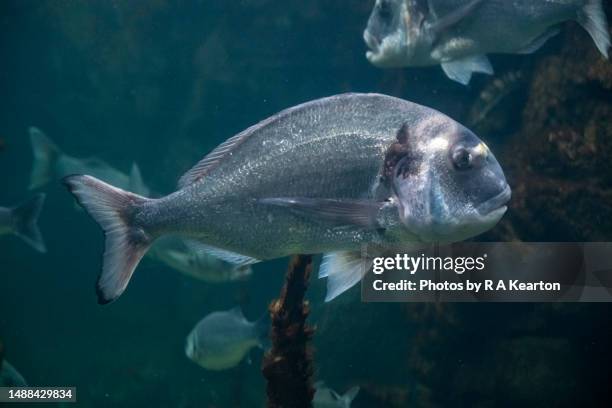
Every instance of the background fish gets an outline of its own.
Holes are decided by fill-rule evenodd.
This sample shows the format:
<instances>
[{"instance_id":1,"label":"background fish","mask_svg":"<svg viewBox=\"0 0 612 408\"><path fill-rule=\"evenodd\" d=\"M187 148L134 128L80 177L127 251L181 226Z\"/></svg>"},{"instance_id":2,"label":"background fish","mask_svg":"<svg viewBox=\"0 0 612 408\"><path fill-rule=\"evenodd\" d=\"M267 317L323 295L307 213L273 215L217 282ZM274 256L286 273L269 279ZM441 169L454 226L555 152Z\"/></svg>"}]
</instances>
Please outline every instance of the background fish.
<instances>
[{"instance_id":1,"label":"background fish","mask_svg":"<svg viewBox=\"0 0 612 408\"><path fill-rule=\"evenodd\" d=\"M9 362L4 359L0 364L0 387L26 387L28 386L24 378Z\"/></svg>"},{"instance_id":2,"label":"background fish","mask_svg":"<svg viewBox=\"0 0 612 408\"><path fill-rule=\"evenodd\" d=\"M242 260L241 265L298 253L327 253L326 267L320 274L328 278L328 301L360 281L359 250L364 243L451 242L468 238L483 232L495 225L505 212L510 190L501 168L492 153L471 131L439 112L401 99L375 94L344 94L302 104L271 117L229 139L214 150L180 179L178 191L160 199L150 199L118 189L90 176L69 176L64 182L80 203L106 232L106 242L102 273L98 282L99 303L109 303L124 291L135 268L156 238L169 234L190 237Z\"/></svg>"},{"instance_id":3,"label":"background fish","mask_svg":"<svg viewBox=\"0 0 612 408\"><path fill-rule=\"evenodd\" d=\"M20 204L14 207L0 207L0 235L12 234L17 236L34 248L36 250L43 253L47 251L40 231L37 224L39 215L45 200L45 194L36 194L36 195L27 201Z\"/></svg>"},{"instance_id":4,"label":"background fish","mask_svg":"<svg viewBox=\"0 0 612 408\"><path fill-rule=\"evenodd\" d=\"M268 341L268 334L270 327L269 316L267 312L257 322L249 322L244 316L240 308L236 307L230 310L211 313L202 319L193 329L187 338L185 351L188 358L209 370L222 370L231 368L239 364L240 362L252 348L257 347L264 348Z\"/></svg>"},{"instance_id":5,"label":"background fish","mask_svg":"<svg viewBox=\"0 0 612 408\"><path fill-rule=\"evenodd\" d=\"M421 66L440 65L448 77L463 84L468 84L473 72L492 74L493 70L486 54L493 53L527 54L535 51L559 31L558 25L565 21L574 20L587 30L602 55L607 58L610 41L606 17L600 0L515 0L376 0L363 36L369 50L365 55L370 62L379 67Z\"/></svg>"},{"instance_id":6,"label":"background fish","mask_svg":"<svg viewBox=\"0 0 612 408\"><path fill-rule=\"evenodd\" d=\"M333 390L325 386L323 382L316 382L315 387L316 391L313 400L313 408L350 408L352 402L356 397L360 388L357 386L350 388L344 395L340 396Z\"/></svg>"},{"instance_id":7,"label":"background fish","mask_svg":"<svg viewBox=\"0 0 612 408\"><path fill-rule=\"evenodd\" d=\"M64 177L73 174L91 174L100 179L124 189L128 189L143 195L150 195L150 190L144 183L140 170L136 163L133 164L129 175L123 173L102 160L95 158L77 158L64 154L39 128L31 127L28 129L34 158L30 179L30 189L40 188L53 180L59 180Z\"/></svg>"},{"instance_id":8,"label":"background fish","mask_svg":"<svg viewBox=\"0 0 612 408\"><path fill-rule=\"evenodd\" d=\"M252 269L250 265L236 264L213 255L209 247L203 245L196 241L188 240L177 237L165 237L158 240L147 254L152 258L157 260L189 277L209 283L216 283L229 282L247 279L252 273Z\"/></svg>"},{"instance_id":9,"label":"background fish","mask_svg":"<svg viewBox=\"0 0 612 408\"><path fill-rule=\"evenodd\" d=\"M69 156L65 154L39 129L31 127L29 131L34 157L30 188L38 188L52 180L59 179L71 174L85 173L93 175L120 188L132 191L138 194L148 195L152 193L144 182L138 167L134 162L129 176L116 169L102 160L95 158L82 159ZM226 282L245 278L250 275L252 271L250 267L243 265L237 265L217 258L205 251L199 250L197 243L190 245L179 238L161 240L154 245L151 252L152 258L188 276L211 283Z\"/></svg>"}]
</instances>

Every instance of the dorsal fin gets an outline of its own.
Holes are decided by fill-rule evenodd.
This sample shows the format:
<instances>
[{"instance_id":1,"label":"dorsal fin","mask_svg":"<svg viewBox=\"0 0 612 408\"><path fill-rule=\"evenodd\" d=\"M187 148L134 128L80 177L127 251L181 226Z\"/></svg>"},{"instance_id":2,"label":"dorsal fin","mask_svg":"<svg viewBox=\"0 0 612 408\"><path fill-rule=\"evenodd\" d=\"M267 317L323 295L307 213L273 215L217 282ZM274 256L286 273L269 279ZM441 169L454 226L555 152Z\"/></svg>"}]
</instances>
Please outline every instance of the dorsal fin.
<instances>
[{"instance_id":1,"label":"dorsal fin","mask_svg":"<svg viewBox=\"0 0 612 408\"><path fill-rule=\"evenodd\" d=\"M228 139L213 150L180 178L178 182L178 188L181 189L200 180L209 172L219 164L222 158L245 140L251 133L250 128L245 131L238 134Z\"/></svg>"},{"instance_id":2,"label":"dorsal fin","mask_svg":"<svg viewBox=\"0 0 612 408\"><path fill-rule=\"evenodd\" d=\"M276 114L271 116L228 139L213 150L179 179L178 188L181 189L200 180L204 177L220 164L224 158L252 135L259 129L263 128L278 120L288 118L294 113L302 111L311 106L315 106L323 104L330 100L347 98L352 96L365 95L380 97L382 95L374 94L368 94L346 93L303 103L283 110Z\"/></svg>"},{"instance_id":3,"label":"dorsal fin","mask_svg":"<svg viewBox=\"0 0 612 408\"><path fill-rule=\"evenodd\" d=\"M314 102L308 102L286 109L248 128L220 144L180 178L178 184L178 188L181 189L200 180L218 165L226 155L235 149L252 135L256 130L264 127L278 119L287 116L293 112L297 111Z\"/></svg>"}]
</instances>

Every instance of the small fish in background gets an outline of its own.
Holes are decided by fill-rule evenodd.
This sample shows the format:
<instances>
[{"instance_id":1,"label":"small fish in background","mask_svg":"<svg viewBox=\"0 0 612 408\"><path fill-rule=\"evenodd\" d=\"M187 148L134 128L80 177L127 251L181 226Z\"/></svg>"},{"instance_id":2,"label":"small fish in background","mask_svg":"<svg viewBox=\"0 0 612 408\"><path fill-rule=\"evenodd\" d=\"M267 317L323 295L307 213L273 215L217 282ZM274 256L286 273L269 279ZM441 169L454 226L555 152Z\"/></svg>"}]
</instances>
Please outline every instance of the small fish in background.
<instances>
[{"instance_id":1,"label":"small fish in background","mask_svg":"<svg viewBox=\"0 0 612 408\"><path fill-rule=\"evenodd\" d=\"M152 258L159 261L183 274L195 279L209 283L218 283L240 281L249 278L252 274L252 267L239 261L233 263L215 256L211 253L211 248L205 246L197 241L188 240L177 237L165 237L158 240L147 254Z\"/></svg>"},{"instance_id":2,"label":"small fish in background","mask_svg":"<svg viewBox=\"0 0 612 408\"><path fill-rule=\"evenodd\" d=\"M244 316L240 308L237 307L227 311L219 311L211 313L202 319L193 329L187 338L185 350L187 357L201 366L209 370L224 370L237 366L253 347L266 348L269 341L268 335L270 328L270 318L267 312L260 319L254 322L249 322Z\"/></svg>"},{"instance_id":3,"label":"small fish in background","mask_svg":"<svg viewBox=\"0 0 612 408\"><path fill-rule=\"evenodd\" d=\"M501 167L490 150L477 136L457 122L435 110L401 99L379 94L343 94L308 102L283 111L232 137L214 149L180 179L177 191L161 198L151 199L117 188L88 175L74 175L64 179L64 184L105 232L106 241L102 272L97 283L98 303L110 303L123 293L137 265L156 239L169 235L181 236L218 249L214 256L230 255L235 264L246 265L299 253L325 253L326 265L319 274L328 278L328 301L361 281L361 249L364 244L391 245L416 242L456 242L478 235L493 227L505 213L511 192Z\"/></svg>"},{"instance_id":4,"label":"small fish in background","mask_svg":"<svg viewBox=\"0 0 612 408\"><path fill-rule=\"evenodd\" d=\"M11 234L17 236L41 253L45 253L46 249L45 244L37 224L38 220L45 198L45 194L40 193L28 200L14 207L0 207L0 235L4 235Z\"/></svg>"},{"instance_id":5,"label":"small fish in background","mask_svg":"<svg viewBox=\"0 0 612 408\"><path fill-rule=\"evenodd\" d=\"M492 126L500 129L508 126L505 120L493 120L489 125L490 119L494 112L508 106L517 106L508 101L521 87L525 81L524 74L520 71L510 71L497 78L492 79L483 89L480 93L478 98L469 110L467 122L468 126L476 128L481 131L488 133ZM503 109L507 112L509 109Z\"/></svg>"},{"instance_id":6,"label":"small fish in background","mask_svg":"<svg viewBox=\"0 0 612 408\"><path fill-rule=\"evenodd\" d=\"M29 133L34 156L34 162L31 175L30 190L41 187L52 181L75 173L88 173L110 183L115 183L116 187L132 191L142 195L148 195L152 193L144 182L138 166L134 163L129 176L114 168L102 160L95 158L77 158L66 155L38 128L30 127ZM211 283L223 282L237 280L248 277L253 270L248 266L242 265L237 266L231 263L219 259L198 249L197 242L190 248L180 239L158 242L152 249L151 254L153 258L191 277Z\"/></svg>"},{"instance_id":7,"label":"small fish in background","mask_svg":"<svg viewBox=\"0 0 612 408\"><path fill-rule=\"evenodd\" d=\"M493 74L493 69L486 55L490 53L527 54L535 52L549 39L557 34L561 23L572 20L577 21L589 34L602 55L607 58L610 45L607 20L602 5L602 0L442 0L376 0L364 33L364 40L369 49L365 55L374 66L383 67L430 66L440 65L449 78L467 86L473 73Z\"/></svg>"},{"instance_id":8,"label":"small fish in background","mask_svg":"<svg viewBox=\"0 0 612 408\"><path fill-rule=\"evenodd\" d=\"M137 194L149 195L150 191L143 181L139 167L134 162L129 176L125 174L98 158L78 158L67 155L60 150L42 131L35 127L28 128L34 159L30 180L30 189L40 188L52 181L59 180L66 176L73 174L95 174L99 178L120 188L140 192Z\"/></svg>"},{"instance_id":9,"label":"small fish in background","mask_svg":"<svg viewBox=\"0 0 612 408\"><path fill-rule=\"evenodd\" d=\"M4 151L6 148L6 141L5 139L0 137L0 151Z\"/></svg>"},{"instance_id":10,"label":"small fish in background","mask_svg":"<svg viewBox=\"0 0 612 408\"><path fill-rule=\"evenodd\" d=\"M360 389L358 386L350 388L344 395L340 396L333 390L325 386L323 382L317 382L315 385L315 394L313 400L313 408L350 408L352 402L356 397Z\"/></svg>"},{"instance_id":11,"label":"small fish in background","mask_svg":"<svg viewBox=\"0 0 612 408\"><path fill-rule=\"evenodd\" d=\"M23 376L7 361L4 358L0 363L0 387L26 387L28 386Z\"/></svg>"}]
</instances>

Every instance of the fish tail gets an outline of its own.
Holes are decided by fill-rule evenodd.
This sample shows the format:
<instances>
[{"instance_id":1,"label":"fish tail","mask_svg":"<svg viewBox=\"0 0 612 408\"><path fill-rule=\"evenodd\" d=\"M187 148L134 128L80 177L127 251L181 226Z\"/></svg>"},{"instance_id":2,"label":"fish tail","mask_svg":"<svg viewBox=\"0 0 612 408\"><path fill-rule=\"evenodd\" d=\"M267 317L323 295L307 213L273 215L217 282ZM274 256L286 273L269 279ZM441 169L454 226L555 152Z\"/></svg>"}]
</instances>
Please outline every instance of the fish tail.
<instances>
[{"instance_id":1,"label":"fish tail","mask_svg":"<svg viewBox=\"0 0 612 408\"><path fill-rule=\"evenodd\" d=\"M611 45L610 36L608 29L608 24L601 0L586 0L585 4L579 12L577 20L581 26L586 29L589 34L592 38L602 55L608 60L608 51Z\"/></svg>"},{"instance_id":2,"label":"fish tail","mask_svg":"<svg viewBox=\"0 0 612 408\"><path fill-rule=\"evenodd\" d=\"M57 146L41 131L37 128L31 126L28 130L29 134L34 158L32 172L31 172L29 189L35 189L46 185L52 178L54 163L61 154L61 152Z\"/></svg>"},{"instance_id":3,"label":"fish tail","mask_svg":"<svg viewBox=\"0 0 612 408\"><path fill-rule=\"evenodd\" d=\"M13 233L22 239L38 251L42 253L46 252L45 244L37 224L38 220L45 198L45 194L40 193L35 195L34 197L12 209L13 223Z\"/></svg>"},{"instance_id":4,"label":"fish tail","mask_svg":"<svg viewBox=\"0 0 612 408\"><path fill-rule=\"evenodd\" d=\"M344 407L350 407L352 402L356 397L359 392L360 388L359 386L355 386L351 388L340 398Z\"/></svg>"},{"instance_id":5,"label":"fish tail","mask_svg":"<svg viewBox=\"0 0 612 408\"><path fill-rule=\"evenodd\" d=\"M97 282L98 303L103 304L110 303L119 297L126 288L133 273L139 262L151 245L153 241L135 220L135 215L139 208L150 199L114 187L91 176L83 175L73 175L64 178L63 181L82 207L87 211L103 230L105 234L105 246L102 270Z\"/></svg>"}]
</instances>

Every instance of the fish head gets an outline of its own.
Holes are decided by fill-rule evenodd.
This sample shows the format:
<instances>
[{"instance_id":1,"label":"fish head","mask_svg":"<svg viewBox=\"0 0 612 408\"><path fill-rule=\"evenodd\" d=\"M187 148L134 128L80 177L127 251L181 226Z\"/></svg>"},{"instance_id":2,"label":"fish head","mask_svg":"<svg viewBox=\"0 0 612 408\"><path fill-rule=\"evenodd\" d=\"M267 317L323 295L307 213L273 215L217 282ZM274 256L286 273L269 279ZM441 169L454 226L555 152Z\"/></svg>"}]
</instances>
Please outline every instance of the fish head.
<instances>
[{"instance_id":1,"label":"fish head","mask_svg":"<svg viewBox=\"0 0 612 408\"><path fill-rule=\"evenodd\" d=\"M366 53L366 57L373 65L385 68L412 65L426 65L429 61L433 42L433 38L426 22L428 8L423 0L376 0L363 35L365 42L369 49Z\"/></svg>"},{"instance_id":2,"label":"fish head","mask_svg":"<svg viewBox=\"0 0 612 408\"><path fill-rule=\"evenodd\" d=\"M507 209L506 205L510 198L511 191L500 165L488 147L474 133L443 115L433 115L428 119L413 128L406 142L407 154L398 160L391 174L393 191L398 204L400 219L406 228L423 242L456 242L478 235L493 227L501 218Z\"/></svg>"}]
</instances>

